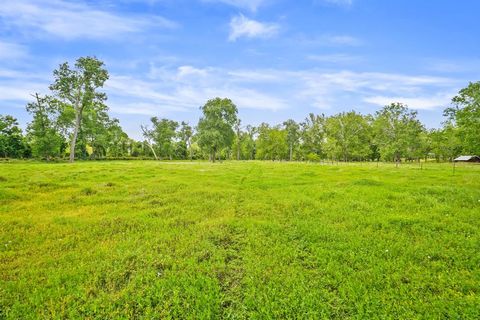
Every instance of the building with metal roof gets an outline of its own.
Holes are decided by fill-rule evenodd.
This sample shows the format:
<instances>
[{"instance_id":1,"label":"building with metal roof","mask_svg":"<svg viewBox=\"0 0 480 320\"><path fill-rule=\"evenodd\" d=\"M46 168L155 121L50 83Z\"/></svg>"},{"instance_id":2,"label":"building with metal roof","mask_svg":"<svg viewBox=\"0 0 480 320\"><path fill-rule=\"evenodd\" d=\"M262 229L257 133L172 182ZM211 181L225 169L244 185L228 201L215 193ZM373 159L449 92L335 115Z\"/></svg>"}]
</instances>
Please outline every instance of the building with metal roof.
<instances>
[{"instance_id":1,"label":"building with metal roof","mask_svg":"<svg viewBox=\"0 0 480 320\"><path fill-rule=\"evenodd\" d=\"M475 155L472 155L468 156L460 156L455 159L454 158L454 162L480 162L480 157Z\"/></svg>"}]
</instances>

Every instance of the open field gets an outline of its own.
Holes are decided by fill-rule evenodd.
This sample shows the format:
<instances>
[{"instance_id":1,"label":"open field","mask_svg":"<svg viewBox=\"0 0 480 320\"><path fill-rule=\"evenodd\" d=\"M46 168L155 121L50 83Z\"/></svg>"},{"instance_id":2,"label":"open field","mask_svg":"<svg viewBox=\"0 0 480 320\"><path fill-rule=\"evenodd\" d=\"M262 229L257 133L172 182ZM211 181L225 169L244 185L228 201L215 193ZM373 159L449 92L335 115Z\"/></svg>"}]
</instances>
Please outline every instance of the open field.
<instances>
[{"instance_id":1,"label":"open field","mask_svg":"<svg viewBox=\"0 0 480 320\"><path fill-rule=\"evenodd\" d=\"M480 166L458 167L454 176L451 165L428 164L422 171L417 165L403 165L396 169L394 165L352 164L329 165L273 162L176 163L145 161L125 162L87 162L71 164L17 163L0 163L0 318L22 319L45 318L307 318L480 318Z\"/></svg>"}]
</instances>

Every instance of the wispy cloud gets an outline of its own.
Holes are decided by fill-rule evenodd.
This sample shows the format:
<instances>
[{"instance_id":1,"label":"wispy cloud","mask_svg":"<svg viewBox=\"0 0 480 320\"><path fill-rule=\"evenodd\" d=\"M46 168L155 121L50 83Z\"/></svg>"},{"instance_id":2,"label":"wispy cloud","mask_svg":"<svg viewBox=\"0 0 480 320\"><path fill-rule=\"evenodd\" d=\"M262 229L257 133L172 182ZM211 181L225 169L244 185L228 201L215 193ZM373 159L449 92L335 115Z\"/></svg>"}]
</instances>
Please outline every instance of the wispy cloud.
<instances>
[{"instance_id":1,"label":"wispy cloud","mask_svg":"<svg viewBox=\"0 0 480 320\"><path fill-rule=\"evenodd\" d=\"M480 59L476 58L463 58L465 59L457 60L433 59L425 59L424 67L429 71L433 71L441 73L449 73L447 74L456 73L474 73L478 74L480 71Z\"/></svg>"},{"instance_id":2,"label":"wispy cloud","mask_svg":"<svg viewBox=\"0 0 480 320\"><path fill-rule=\"evenodd\" d=\"M229 41L236 41L239 37L254 38L266 38L271 37L277 34L280 28L278 24L272 23L267 23L261 22L246 18L244 15L240 14L240 15L233 17L230 22L230 28Z\"/></svg>"},{"instance_id":3,"label":"wispy cloud","mask_svg":"<svg viewBox=\"0 0 480 320\"><path fill-rule=\"evenodd\" d=\"M410 103L410 106L415 109L429 109L440 106L439 101L444 101L444 91L462 85L457 81L449 78L400 74L394 73L362 72L345 71L328 73L309 71L298 74L301 80L305 83L305 87L301 92L305 99L313 101L317 107L328 109L341 107L342 103L349 103L351 107L355 107L355 105L362 101L370 104L383 106L392 102L401 102ZM352 96L352 102L347 98Z\"/></svg>"},{"instance_id":4,"label":"wispy cloud","mask_svg":"<svg viewBox=\"0 0 480 320\"><path fill-rule=\"evenodd\" d=\"M293 39L295 42L301 44L311 46L336 47L356 47L361 46L365 44L363 40L359 38L350 35L342 34L333 35L331 34L326 34L313 37L309 37L304 35L300 35Z\"/></svg>"},{"instance_id":5,"label":"wispy cloud","mask_svg":"<svg viewBox=\"0 0 480 320\"><path fill-rule=\"evenodd\" d=\"M351 63L358 62L362 60L362 58L357 56L351 55L349 54L340 53L336 54L332 54L314 55L309 55L307 58L310 60L325 63L335 64L346 63Z\"/></svg>"},{"instance_id":6,"label":"wispy cloud","mask_svg":"<svg viewBox=\"0 0 480 320\"><path fill-rule=\"evenodd\" d=\"M112 75L106 86L112 111L119 113L156 115L168 113L173 111L186 112L196 109L210 98L218 96L232 98L242 109L271 110L285 109L289 106L281 97L277 97L270 92L263 92L252 85L236 82L234 77L229 75L227 70L212 68L198 68L191 66L181 66L175 69L162 68L162 72L149 73L150 77L148 80L140 77ZM151 78L152 74L155 74L155 78Z\"/></svg>"},{"instance_id":7,"label":"wispy cloud","mask_svg":"<svg viewBox=\"0 0 480 320\"><path fill-rule=\"evenodd\" d=\"M314 0L315 3L318 3L328 5L332 5L346 7L350 7L353 3L355 1L351 0Z\"/></svg>"},{"instance_id":8,"label":"wispy cloud","mask_svg":"<svg viewBox=\"0 0 480 320\"><path fill-rule=\"evenodd\" d=\"M22 45L10 42L5 42L1 40L0 41L0 59L12 59L17 60L22 59L28 56L28 51L26 47Z\"/></svg>"},{"instance_id":9,"label":"wispy cloud","mask_svg":"<svg viewBox=\"0 0 480 320\"><path fill-rule=\"evenodd\" d=\"M326 43L334 45L357 46L362 45L362 41L357 38L351 36L345 35L337 35L335 36L325 36L323 39Z\"/></svg>"},{"instance_id":10,"label":"wispy cloud","mask_svg":"<svg viewBox=\"0 0 480 320\"><path fill-rule=\"evenodd\" d=\"M119 14L100 10L82 2L69 2L62 0L17 0L15 1L5 1L0 7L0 16L4 24L17 31L24 34L46 34L65 39L86 38L94 39L107 38L113 38L130 33L139 32L148 28L171 28L176 26L175 23L165 18L157 16L126 16Z\"/></svg>"},{"instance_id":11,"label":"wispy cloud","mask_svg":"<svg viewBox=\"0 0 480 320\"><path fill-rule=\"evenodd\" d=\"M328 72L312 69L299 71L275 69L243 69L231 70L220 68L183 65L175 68L162 68L162 72L149 73L150 78L141 75L131 76L112 75L107 85L112 110L118 113L160 115L176 112L190 112L199 108L206 100L217 96L230 98L242 109L269 110L274 111L290 109L300 106L334 110L357 107L359 103L364 105L379 106L398 101L406 103L415 109L432 109L444 106L451 96L444 93L451 88L461 86L458 82L449 78L388 73L358 72L348 71Z\"/></svg>"},{"instance_id":12,"label":"wispy cloud","mask_svg":"<svg viewBox=\"0 0 480 320\"><path fill-rule=\"evenodd\" d=\"M436 94L432 96L422 96L410 97L400 96L402 97L394 96L379 96L367 97L363 99L366 102L374 104L380 106L384 106L394 102L401 102L407 104L411 108L419 110L431 110L439 108L444 108L448 106L454 93L453 91L449 94Z\"/></svg>"},{"instance_id":13,"label":"wispy cloud","mask_svg":"<svg viewBox=\"0 0 480 320\"><path fill-rule=\"evenodd\" d=\"M19 70L4 68L0 68L0 114L1 112L1 104L13 104L19 107L24 107L26 102L31 99L31 94L36 92L41 93L47 93L49 83L46 75L41 73L33 72L24 72Z\"/></svg>"},{"instance_id":14,"label":"wispy cloud","mask_svg":"<svg viewBox=\"0 0 480 320\"><path fill-rule=\"evenodd\" d=\"M208 71L207 69L203 69L197 68L190 66L186 65L184 66L180 66L178 69L178 78L183 78L191 76L206 76L208 75Z\"/></svg>"},{"instance_id":15,"label":"wispy cloud","mask_svg":"<svg viewBox=\"0 0 480 320\"><path fill-rule=\"evenodd\" d=\"M265 0L201 0L204 2L211 2L209 3L215 2L222 3L244 9L248 9L252 11L256 11L260 6L264 5L267 1Z\"/></svg>"},{"instance_id":16,"label":"wispy cloud","mask_svg":"<svg viewBox=\"0 0 480 320\"><path fill-rule=\"evenodd\" d=\"M112 73L105 87L109 97L108 104L114 114L128 114L168 116L194 113L207 100L217 96L231 98L241 110L258 110L259 121L268 121L268 117L261 117L262 111L275 111L292 113L294 108L302 108L303 112L310 112L314 107L335 112L361 106L370 106L372 110L392 102L405 102L413 109L426 110L441 108L447 105L455 89L462 87L464 83L450 78L390 73L342 71L330 72L315 69L299 70L269 69L228 69L208 66L204 67L190 65L166 66L157 69L152 65L153 72L149 70L126 74ZM22 107L31 99L30 94L36 91L43 92L47 90L50 77L47 73L43 78L32 74L6 69L0 69L0 103L9 103L16 100L16 105Z\"/></svg>"}]
</instances>

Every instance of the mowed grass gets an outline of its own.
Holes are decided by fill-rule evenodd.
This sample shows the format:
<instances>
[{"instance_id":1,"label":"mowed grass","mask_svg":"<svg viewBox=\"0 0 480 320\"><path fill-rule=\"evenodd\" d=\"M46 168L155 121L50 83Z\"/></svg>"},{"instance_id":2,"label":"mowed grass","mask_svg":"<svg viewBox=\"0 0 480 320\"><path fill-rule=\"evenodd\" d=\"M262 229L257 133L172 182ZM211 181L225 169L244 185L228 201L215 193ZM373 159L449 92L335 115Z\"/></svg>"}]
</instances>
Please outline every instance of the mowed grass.
<instances>
[{"instance_id":1,"label":"mowed grass","mask_svg":"<svg viewBox=\"0 0 480 320\"><path fill-rule=\"evenodd\" d=\"M221 163L132 161L128 162L81 162L73 164L17 163L0 163L0 317L9 319L120 318L244 319L295 318L387 318L400 319L427 318L480 319L480 166L459 166L453 176L451 165L427 164L422 170L418 165L358 164L323 165L319 164L259 162L227 162Z\"/></svg>"}]
</instances>

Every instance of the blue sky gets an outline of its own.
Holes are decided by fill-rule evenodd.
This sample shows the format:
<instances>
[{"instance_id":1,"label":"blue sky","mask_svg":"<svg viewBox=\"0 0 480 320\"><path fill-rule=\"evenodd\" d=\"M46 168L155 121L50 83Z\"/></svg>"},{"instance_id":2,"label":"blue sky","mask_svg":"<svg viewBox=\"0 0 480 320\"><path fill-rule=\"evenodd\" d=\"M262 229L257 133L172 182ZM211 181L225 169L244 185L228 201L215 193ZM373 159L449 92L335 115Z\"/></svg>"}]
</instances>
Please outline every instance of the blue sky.
<instances>
[{"instance_id":1,"label":"blue sky","mask_svg":"<svg viewBox=\"0 0 480 320\"><path fill-rule=\"evenodd\" d=\"M18 118L23 128L30 119L24 108L34 92L47 93L54 69L64 61L72 62L80 56L95 55L106 63L111 76L105 87L112 116L119 118L122 125L133 138L140 138L138 127L152 116L166 117L196 124L200 115L199 108L209 97L229 97L237 104L242 122L256 125L262 122L279 123L289 118L301 121L309 112L330 114L353 109L363 113L370 113L391 102L404 102L419 112L420 119L429 127L438 127L443 119L442 113L453 95L470 81L478 81L480 73L480 48L478 16L480 1L472 0L298 0L106 0L102 1L30 0L1 0L0 11L0 114L12 114Z\"/></svg>"}]
</instances>

